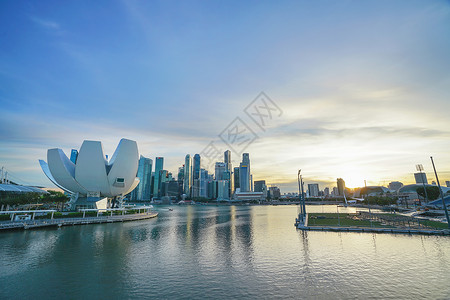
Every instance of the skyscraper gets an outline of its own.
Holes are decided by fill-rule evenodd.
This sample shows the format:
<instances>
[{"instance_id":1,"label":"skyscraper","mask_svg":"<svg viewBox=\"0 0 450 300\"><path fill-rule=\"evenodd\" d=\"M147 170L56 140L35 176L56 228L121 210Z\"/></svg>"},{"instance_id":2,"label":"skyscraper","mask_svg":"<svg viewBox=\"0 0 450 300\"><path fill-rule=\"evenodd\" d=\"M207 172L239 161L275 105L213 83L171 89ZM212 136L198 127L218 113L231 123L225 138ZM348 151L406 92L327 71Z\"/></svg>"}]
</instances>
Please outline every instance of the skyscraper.
<instances>
[{"instance_id":1,"label":"skyscraper","mask_svg":"<svg viewBox=\"0 0 450 300\"><path fill-rule=\"evenodd\" d=\"M338 178L337 180L337 184L338 196L344 196L345 190L345 182L342 178Z\"/></svg>"},{"instance_id":2,"label":"skyscraper","mask_svg":"<svg viewBox=\"0 0 450 300\"><path fill-rule=\"evenodd\" d=\"M239 167L235 167L234 170L233 178L234 180L234 190L235 192L237 188L240 188L239 170Z\"/></svg>"},{"instance_id":3,"label":"skyscraper","mask_svg":"<svg viewBox=\"0 0 450 300\"><path fill-rule=\"evenodd\" d=\"M190 154L187 154L185 158L184 173L184 192L189 198L191 195L191 193L190 193L192 185L192 160Z\"/></svg>"},{"instance_id":4,"label":"skyscraper","mask_svg":"<svg viewBox=\"0 0 450 300\"><path fill-rule=\"evenodd\" d=\"M310 197L318 197L319 195L319 184L308 184L308 192Z\"/></svg>"},{"instance_id":5,"label":"skyscraper","mask_svg":"<svg viewBox=\"0 0 450 300\"><path fill-rule=\"evenodd\" d=\"M215 180L225 180L225 176L224 175L227 170L226 168L226 164L222 162L216 162L215 165Z\"/></svg>"},{"instance_id":6,"label":"skyscraper","mask_svg":"<svg viewBox=\"0 0 450 300\"><path fill-rule=\"evenodd\" d=\"M201 158L199 154L195 154L194 156L193 163L193 179L195 180L200 178L201 160Z\"/></svg>"},{"instance_id":7,"label":"skyscraper","mask_svg":"<svg viewBox=\"0 0 450 300\"><path fill-rule=\"evenodd\" d=\"M243 192L249 192L251 188L250 183L250 164L249 153L243 153L243 158L241 163L240 164L239 171L240 191Z\"/></svg>"},{"instance_id":8,"label":"skyscraper","mask_svg":"<svg viewBox=\"0 0 450 300\"><path fill-rule=\"evenodd\" d=\"M140 181L136 189L136 199L132 199L135 200L142 201L151 200L151 182L152 166L153 162L152 159L145 157L141 155L139 161L137 176L140 180Z\"/></svg>"},{"instance_id":9,"label":"skyscraper","mask_svg":"<svg viewBox=\"0 0 450 300\"><path fill-rule=\"evenodd\" d=\"M208 182L208 171L204 169L200 169L200 186L199 197L207 198L208 194L207 192Z\"/></svg>"},{"instance_id":10,"label":"skyscraper","mask_svg":"<svg viewBox=\"0 0 450 300\"><path fill-rule=\"evenodd\" d=\"M226 166L226 169L229 174L228 185L229 189L228 194L231 196L232 183L233 179L231 175L232 173L231 153L231 151L230 150L226 150L224 153L224 162Z\"/></svg>"},{"instance_id":11,"label":"skyscraper","mask_svg":"<svg viewBox=\"0 0 450 300\"><path fill-rule=\"evenodd\" d=\"M162 169L163 171L164 158L162 157L156 157L155 164L155 171L153 189L153 197L157 198L160 197L160 182L161 182L160 178L161 174L160 174Z\"/></svg>"}]
</instances>

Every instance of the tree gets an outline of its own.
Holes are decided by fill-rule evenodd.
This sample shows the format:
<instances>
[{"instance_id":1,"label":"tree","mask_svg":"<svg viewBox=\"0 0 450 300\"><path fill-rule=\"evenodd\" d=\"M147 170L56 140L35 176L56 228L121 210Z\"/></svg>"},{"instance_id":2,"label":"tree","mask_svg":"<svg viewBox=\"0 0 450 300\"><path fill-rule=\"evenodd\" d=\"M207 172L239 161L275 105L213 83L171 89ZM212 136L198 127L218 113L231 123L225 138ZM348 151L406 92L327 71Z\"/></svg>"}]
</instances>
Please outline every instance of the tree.
<instances>
[{"instance_id":1,"label":"tree","mask_svg":"<svg viewBox=\"0 0 450 300\"><path fill-rule=\"evenodd\" d=\"M436 186L426 186L426 188L427 196L428 200L436 200L440 195L439 188ZM425 194L424 189L423 187L418 187L416 190L416 191L421 197L425 198Z\"/></svg>"}]
</instances>

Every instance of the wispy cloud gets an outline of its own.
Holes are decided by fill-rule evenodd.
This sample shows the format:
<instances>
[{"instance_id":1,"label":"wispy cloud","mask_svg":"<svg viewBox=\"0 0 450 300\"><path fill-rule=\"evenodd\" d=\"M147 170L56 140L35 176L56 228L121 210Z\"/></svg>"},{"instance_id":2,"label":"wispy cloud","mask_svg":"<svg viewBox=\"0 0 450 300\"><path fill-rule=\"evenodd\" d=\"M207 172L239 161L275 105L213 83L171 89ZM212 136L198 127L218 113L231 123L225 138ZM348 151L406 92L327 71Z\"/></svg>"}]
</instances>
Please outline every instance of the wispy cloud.
<instances>
[{"instance_id":1,"label":"wispy cloud","mask_svg":"<svg viewBox=\"0 0 450 300\"><path fill-rule=\"evenodd\" d=\"M62 34L63 32L63 30L60 24L57 22L51 20L40 18L35 16L31 16L30 19L36 24L40 27L50 32L57 34Z\"/></svg>"}]
</instances>

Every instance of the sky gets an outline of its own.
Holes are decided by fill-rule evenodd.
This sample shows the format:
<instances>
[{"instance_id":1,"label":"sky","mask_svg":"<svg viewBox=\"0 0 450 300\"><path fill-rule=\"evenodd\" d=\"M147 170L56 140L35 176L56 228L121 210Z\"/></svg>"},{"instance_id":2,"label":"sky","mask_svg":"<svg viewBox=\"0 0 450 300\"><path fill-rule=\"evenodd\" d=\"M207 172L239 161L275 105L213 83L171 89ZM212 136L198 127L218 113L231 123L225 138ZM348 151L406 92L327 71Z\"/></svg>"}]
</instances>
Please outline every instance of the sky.
<instances>
[{"instance_id":1,"label":"sky","mask_svg":"<svg viewBox=\"0 0 450 300\"><path fill-rule=\"evenodd\" d=\"M72 148L79 149L84 140L102 140L105 153L111 155L121 138L136 139L141 155L152 158L163 156L166 169L176 174L186 154L202 153L212 141L215 149L222 152L230 148L230 139L221 140L238 123L254 136L245 148L232 151L233 166L238 166L243 151L250 153L252 177L280 187L282 192L297 192L297 171L301 169L305 183L320 183L320 188L336 186L336 178L343 178L348 186L385 185L395 180L413 184L416 164L423 164L429 180L435 179L429 156L434 158L441 183L450 179L450 1L395 0L381 1L64 1L7 1L0 1L0 164L10 172L11 179L26 184L53 187L39 167L38 159L45 159L48 148L62 148L68 156ZM261 128L249 110L260 102L262 91L267 103L276 108Z\"/></svg>"}]
</instances>

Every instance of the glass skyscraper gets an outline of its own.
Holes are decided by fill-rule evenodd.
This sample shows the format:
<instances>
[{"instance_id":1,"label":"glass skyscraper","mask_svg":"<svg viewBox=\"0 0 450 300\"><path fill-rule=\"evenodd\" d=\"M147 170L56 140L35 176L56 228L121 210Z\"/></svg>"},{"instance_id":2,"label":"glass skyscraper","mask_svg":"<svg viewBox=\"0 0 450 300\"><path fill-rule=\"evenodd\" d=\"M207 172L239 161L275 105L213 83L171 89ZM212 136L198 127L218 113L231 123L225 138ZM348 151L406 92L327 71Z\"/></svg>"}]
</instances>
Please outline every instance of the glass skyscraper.
<instances>
[{"instance_id":1,"label":"glass skyscraper","mask_svg":"<svg viewBox=\"0 0 450 300\"><path fill-rule=\"evenodd\" d=\"M184 194L189 197L191 196L190 189L191 191L192 181L192 160L190 154L187 154L185 158L184 175Z\"/></svg>"},{"instance_id":2,"label":"glass skyscraper","mask_svg":"<svg viewBox=\"0 0 450 300\"><path fill-rule=\"evenodd\" d=\"M149 158L147 158L141 155L139 161L137 176L140 180L140 182L136 188L136 192L135 194L137 198L133 200L140 200L138 201L147 200L151 200L151 178L153 161Z\"/></svg>"},{"instance_id":3,"label":"glass skyscraper","mask_svg":"<svg viewBox=\"0 0 450 300\"><path fill-rule=\"evenodd\" d=\"M250 164L249 153L243 153L243 156L241 164L240 162L239 173L240 191L243 192L247 192L251 191L250 180Z\"/></svg>"},{"instance_id":4,"label":"glass skyscraper","mask_svg":"<svg viewBox=\"0 0 450 300\"><path fill-rule=\"evenodd\" d=\"M163 171L164 158L162 157L156 157L155 166L154 180L153 189L153 197L158 198L160 197L160 184L161 180L160 179L162 169Z\"/></svg>"},{"instance_id":5,"label":"glass skyscraper","mask_svg":"<svg viewBox=\"0 0 450 300\"><path fill-rule=\"evenodd\" d=\"M235 167L234 170L233 178L234 180L234 190L235 192L237 188L240 188L239 170L239 167Z\"/></svg>"},{"instance_id":6,"label":"glass skyscraper","mask_svg":"<svg viewBox=\"0 0 450 300\"><path fill-rule=\"evenodd\" d=\"M200 178L201 160L201 158L199 154L195 154L194 156L193 163L193 179L195 180Z\"/></svg>"}]
</instances>

